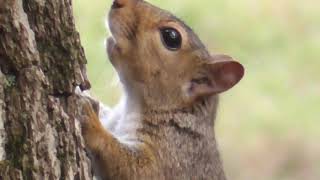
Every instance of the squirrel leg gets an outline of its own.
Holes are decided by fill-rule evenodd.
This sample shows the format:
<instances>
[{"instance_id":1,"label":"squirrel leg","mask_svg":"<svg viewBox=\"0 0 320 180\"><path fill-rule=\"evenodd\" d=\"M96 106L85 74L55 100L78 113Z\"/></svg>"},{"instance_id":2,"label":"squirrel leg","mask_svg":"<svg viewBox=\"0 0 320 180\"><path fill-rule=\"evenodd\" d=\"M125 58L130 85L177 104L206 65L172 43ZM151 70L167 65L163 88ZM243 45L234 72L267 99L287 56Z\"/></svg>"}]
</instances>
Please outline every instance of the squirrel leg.
<instances>
[{"instance_id":1,"label":"squirrel leg","mask_svg":"<svg viewBox=\"0 0 320 180\"><path fill-rule=\"evenodd\" d=\"M98 171L100 176L101 176L105 179L152 179L156 177L158 180L158 176L156 176L158 169L155 162L157 162L153 153L150 147L142 142L138 141L133 145L129 145L122 143L103 127L97 115L92 107L89 103L84 104L81 122L82 133L86 144L86 146L91 153L94 159L94 163L99 167Z\"/></svg>"}]
</instances>

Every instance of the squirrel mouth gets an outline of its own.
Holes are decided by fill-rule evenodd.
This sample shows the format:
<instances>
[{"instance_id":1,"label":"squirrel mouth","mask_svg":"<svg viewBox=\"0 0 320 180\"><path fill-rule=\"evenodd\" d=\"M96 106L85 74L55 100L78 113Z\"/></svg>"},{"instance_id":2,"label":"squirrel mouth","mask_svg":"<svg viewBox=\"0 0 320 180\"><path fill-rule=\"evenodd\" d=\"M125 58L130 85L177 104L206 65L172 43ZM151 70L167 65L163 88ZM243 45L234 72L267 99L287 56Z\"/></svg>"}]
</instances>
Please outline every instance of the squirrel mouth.
<instances>
[{"instance_id":1,"label":"squirrel mouth","mask_svg":"<svg viewBox=\"0 0 320 180\"><path fill-rule=\"evenodd\" d=\"M107 40L107 44L106 42L107 48L107 52L110 58L114 53L115 51L120 49L116 42L117 41L113 38L115 37L109 37Z\"/></svg>"},{"instance_id":2,"label":"squirrel mouth","mask_svg":"<svg viewBox=\"0 0 320 180\"><path fill-rule=\"evenodd\" d=\"M122 50L120 46L118 45L117 40L113 37L109 37L107 40L106 44L107 48L107 52L109 59L114 66L115 64L115 60L116 62L118 58L122 56Z\"/></svg>"}]
</instances>

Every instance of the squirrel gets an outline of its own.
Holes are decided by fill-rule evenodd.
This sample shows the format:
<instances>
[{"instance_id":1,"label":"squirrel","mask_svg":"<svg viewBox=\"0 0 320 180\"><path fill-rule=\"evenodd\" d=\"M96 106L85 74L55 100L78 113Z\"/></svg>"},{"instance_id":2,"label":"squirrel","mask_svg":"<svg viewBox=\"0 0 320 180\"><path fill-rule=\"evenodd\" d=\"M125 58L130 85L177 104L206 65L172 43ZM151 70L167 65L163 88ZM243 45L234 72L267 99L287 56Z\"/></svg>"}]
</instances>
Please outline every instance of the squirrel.
<instances>
[{"instance_id":1,"label":"squirrel","mask_svg":"<svg viewBox=\"0 0 320 180\"><path fill-rule=\"evenodd\" d=\"M115 110L108 114L106 128L101 121L101 111L99 116L99 108L92 107L91 103L83 108L83 117L80 121L83 137L87 148L92 155L95 170L101 179L124 180L214 180L226 180L218 150L215 136L214 125L218 102L218 94L228 90L238 83L244 75L244 67L228 55L217 54L211 55L195 33L182 21L169 12L142 0L114 0L108 18L109 26L112 36L107 39L107 52L111 63L117 72L125 94L123 100Z\"/></svg>"}]
</instances>

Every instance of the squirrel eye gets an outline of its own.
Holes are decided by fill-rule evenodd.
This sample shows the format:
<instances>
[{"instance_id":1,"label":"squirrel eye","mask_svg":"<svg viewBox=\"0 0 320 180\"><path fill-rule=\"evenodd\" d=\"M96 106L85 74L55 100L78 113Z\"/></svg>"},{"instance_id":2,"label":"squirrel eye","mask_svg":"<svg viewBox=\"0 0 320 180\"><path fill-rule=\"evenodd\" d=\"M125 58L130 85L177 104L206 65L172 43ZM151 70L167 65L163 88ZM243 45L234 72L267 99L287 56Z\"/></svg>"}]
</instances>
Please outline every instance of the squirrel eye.
<instances>
[{"instance_id":1,"label":"squirrel eye","mask_svg":"<svg viewBox=\"0 0 320 180\"><path fill-rule=\"evenodd\" d=\"M182 40L181 34L176 29L169 27L165 27L160 29L162 42L167 49L172 50L177 50L181 48Z\"/></svg>"}]
</instances>

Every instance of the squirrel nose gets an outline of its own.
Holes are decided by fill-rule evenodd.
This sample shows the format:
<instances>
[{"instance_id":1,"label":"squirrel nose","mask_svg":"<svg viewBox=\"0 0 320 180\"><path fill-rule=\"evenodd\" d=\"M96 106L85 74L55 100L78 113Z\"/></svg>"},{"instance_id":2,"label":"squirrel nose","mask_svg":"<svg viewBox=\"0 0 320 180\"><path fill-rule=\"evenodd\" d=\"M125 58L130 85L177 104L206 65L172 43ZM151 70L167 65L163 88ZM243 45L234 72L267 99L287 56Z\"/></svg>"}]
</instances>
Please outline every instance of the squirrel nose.
<instances>
[{"instance_id":1,"label":"squirrel nose","mask_svg":"<svg viewBox=\"0 0 320 180\"><path fill-rule=\"evenodd\" d=\"M113 9L117 9L122 8L125 4L125 0L114 0L111 8Z\"/></svg>"},{"instance_id":2,"label":"squirrel nose","mask_svg":"<svg viewBox=\"0 0 320 180\"><path fill-rule=\"evenodd\" d=\"M129 6L134 4L138 2L139 1L141 0L113 0L112 9L116 9L123 8L125 6Z\"/></svg>"},{"instance_id":3,"label":"squirrel nose","mask_svg":"<svg viewBox=\"0 0 320 180\"><path fill-rule=\"evenodd\" d=\"M117 9L121 8L125 6L126 0L114 0L112 5L112 9Z\"/></svg>"}]
</instances>

